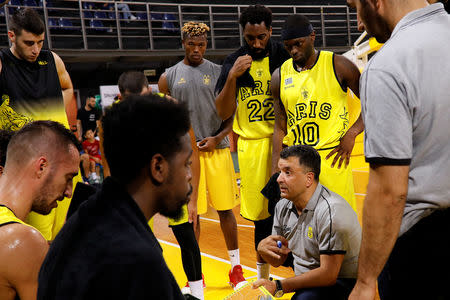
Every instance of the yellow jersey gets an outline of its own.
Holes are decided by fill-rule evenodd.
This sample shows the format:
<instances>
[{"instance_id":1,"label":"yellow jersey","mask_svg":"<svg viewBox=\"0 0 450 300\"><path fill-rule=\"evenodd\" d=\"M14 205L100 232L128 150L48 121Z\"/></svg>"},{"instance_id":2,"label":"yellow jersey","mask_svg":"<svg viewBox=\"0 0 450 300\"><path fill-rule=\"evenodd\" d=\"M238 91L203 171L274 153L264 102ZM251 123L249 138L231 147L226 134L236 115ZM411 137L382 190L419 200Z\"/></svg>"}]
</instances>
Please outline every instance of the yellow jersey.
<instances>
[{"instance_id":1,"label":"yellow jersey","mask_svg":"<svg viewBox=\"0 0 450 300\"><path fill-rule=\"evenodd\" d=\"M14 212L7 207L3 205L0 205L0 226L5 225L12 223L19 223L30 227L34 229L35 229L33 226L29 225L17 217L15 216Z\"/></svg>"},{"instance_id":2,"label":"yellow jersey","mask_svg":"<svg viewBox=\"0 0 450 300\"><path fill-rule=\"evenodd\" d=\"M256 87L240 87L238 92L237 101L237 107L233 125L233 131L240 136L249 139L258 139L270 137L273 135L274 122L275 118L273 104L273 99L271 91L271 75L269 65L269 56L257 61L253 61L249 71L255 82Z\"/></svg>"},{"instance_id":3,"label":"yellow jersey","mask_svg":"<svg viewBox=\"0 0 450 300\"><path fill-rule=\"evenodd\" d=\"M347 91L344 91L337 79L333 61L334 53L327 51L320 51L315 64L310 70L299 71L295 68L292 58L283 63L280 69L280 98L287 115L287 133L283 140L283 144L289 146L297 144L311 145L318 150L326 150L337 146L349 127L349 114L347 104Z\"/></svg>"}]
</instances>

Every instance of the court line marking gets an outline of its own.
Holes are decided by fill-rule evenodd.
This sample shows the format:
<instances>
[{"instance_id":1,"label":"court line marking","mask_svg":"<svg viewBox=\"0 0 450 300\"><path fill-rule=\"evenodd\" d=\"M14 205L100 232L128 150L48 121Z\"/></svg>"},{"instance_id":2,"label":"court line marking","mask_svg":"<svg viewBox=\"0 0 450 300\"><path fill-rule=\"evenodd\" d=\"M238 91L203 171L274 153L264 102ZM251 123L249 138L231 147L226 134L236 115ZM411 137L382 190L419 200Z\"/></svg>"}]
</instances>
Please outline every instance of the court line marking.
<instances>
[{"instance_id":1,"label":"court line marking","mask_svg":"<svg viewBox=\"0 0 450 300\"><path fill-rule=\"evenodd\" d=\"M215 260L228 264L230 264L230 262L224 259L205 253L204 252L200 252L202 256ZM159 239L157 239L159 242L164 244L178 248L180 248L181 247L177 244L166 241ZM243 269L251 271L257 273L257 270L253 268L243 265L241 265ZM270 276L276 279L277 279L281 280L285 278L276 275L270 274ZM255 276L250 276L245 278L252 278Z\"/></svg>"},{"instance_id":2,"label":"court line marking","mask_svg":"<svg viewBox=\"0 0 450 300\"><path fill-rule=\"evenodd\" d=\"M212 221L210 222L220 223L220 221L218 220L202 217L200 217L201 220ZM239 227L254 228L254 225L247 225L241 224L237 224L238 228Z\"/></svg>"},{"instance_id":3,"label":"court line marking","mask_svg":"<svg viewBox=\"0 0 450 300\"><path fill-rule=\"evenodd\" d=\"M355 195L360 196L366 196L366 194L364 193L354 193Z\"/></svg>"}]
</instances>

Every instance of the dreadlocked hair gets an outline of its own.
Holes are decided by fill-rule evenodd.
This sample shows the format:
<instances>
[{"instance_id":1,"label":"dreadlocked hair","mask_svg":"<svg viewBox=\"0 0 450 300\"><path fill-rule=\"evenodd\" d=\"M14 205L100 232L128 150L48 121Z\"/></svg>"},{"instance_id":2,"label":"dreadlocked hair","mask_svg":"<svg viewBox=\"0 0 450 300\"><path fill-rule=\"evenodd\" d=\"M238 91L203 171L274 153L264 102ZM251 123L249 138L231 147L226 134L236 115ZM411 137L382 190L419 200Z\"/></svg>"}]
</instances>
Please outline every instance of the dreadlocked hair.
<instances>
[{"instance_id":1,"label":"dreadlocked hair","mask_svg":"<svg viewBox=\"0 0 450 300\"><path fill-rule=\"evenodd\" d=\"M182 26L183 38L184 39L189 36L199 36L206 35L208 30L209 31L211 30L210 29L206 24L198 22L191 21L186 23Z\"/></svg>"}]
</instances>

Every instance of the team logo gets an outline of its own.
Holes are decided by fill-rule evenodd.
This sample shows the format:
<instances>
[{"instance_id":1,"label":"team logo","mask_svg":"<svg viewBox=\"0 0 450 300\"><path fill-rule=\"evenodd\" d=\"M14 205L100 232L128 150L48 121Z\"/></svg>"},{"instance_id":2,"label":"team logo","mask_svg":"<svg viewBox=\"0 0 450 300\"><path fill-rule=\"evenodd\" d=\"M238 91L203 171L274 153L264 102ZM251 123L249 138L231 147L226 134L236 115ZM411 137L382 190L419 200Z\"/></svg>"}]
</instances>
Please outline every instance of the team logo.
<instances>
[{"instance_id":1,"label":"team logo","mask_svg":"<svg viewBox=\"0 0 450 300\"><path fill-rule=\"evenodd\" d=\"M308 238L312 239L313 237L313 230L311 226L309 226L308 229L307 234Z\"/></svg>"},{"instance_id":2,"label":"team logo","mask_svg":"<svg viewBox=\"0 0 450 300\"><path fill-rule=\"evenodd\" d=\"M292 77L288 77L290 78L286 78L285 81L285 85L290 85L294 82L293 81Z\"/></svg>"},{"instance_id":3,"label":"team logo","mask_svg":"<svg viewBox=\"0 0 450 300\"><path fill-rule=\"evenodd\" d=\"M260 68L256 70L256 76L258 77L262 77L263 75L264 70L261 68Z\"/></svg>"},{"instance_id":4,"label":"team logo","mask_svg":"<svg viewBox=\"0 0 450 300\"><path fill-rule=\"evenodd\" d=\"M308 99L309 97L309 92L310 91L303 89L301 93L304 100Z\"/></svg>"},{"instance_id":5,"label":"team logo","mask_svg":"<svg viewBox=\"0 0 450 300\"><path fill-rule=\"evenodd\" d=\"M205 85L210 85L211 80L210 77L212 76L208 75L203 75L203 81Z\"/></svg>"},{"instance_id":6,"label":"team logo","mask_svg":"<svg viewBox=\"0 0 450 300\"><path fill-rule=\"evenodd\" d=\"M182 76L178 82L178 84L182 84L186 83L185 79L184 79Z\"/></svg>"},{"instance_id":7,"label":"team logo","mask_svg":"<svg viewBox=\"0 0 450 300\"><path fill-rule=\"evenodd\" d=\"M38 63L39 65L43 66L48 64L48 62L47 61L43 61L39 60Z\"/></svg>"}]
</instances>

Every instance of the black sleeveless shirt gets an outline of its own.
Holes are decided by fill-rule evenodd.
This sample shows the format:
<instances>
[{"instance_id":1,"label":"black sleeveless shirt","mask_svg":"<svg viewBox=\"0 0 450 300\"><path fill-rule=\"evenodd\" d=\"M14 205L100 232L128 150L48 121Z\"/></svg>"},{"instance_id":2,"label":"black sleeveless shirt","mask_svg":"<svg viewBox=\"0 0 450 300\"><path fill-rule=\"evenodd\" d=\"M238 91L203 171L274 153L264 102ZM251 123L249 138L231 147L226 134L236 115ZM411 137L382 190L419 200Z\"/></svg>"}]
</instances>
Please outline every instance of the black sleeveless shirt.
<instances>
[{"instance_id":1,"label":"black sleeveless shirt","mask_svg":"<svg viewBox=\"0 0 450 300\"><path fill-rule=\"evenodd\" d=\"M27 123L33 120L37 120L48 119L60 122L67 126L67 118L65 112L62 90L60 85L53 54L47 50L42 50L36 61L32 63L15 57L9 48L0 50L0 57L2 64L0 76L0 128L13 130L17 130Z\"/></svg>"}]
</instances>

